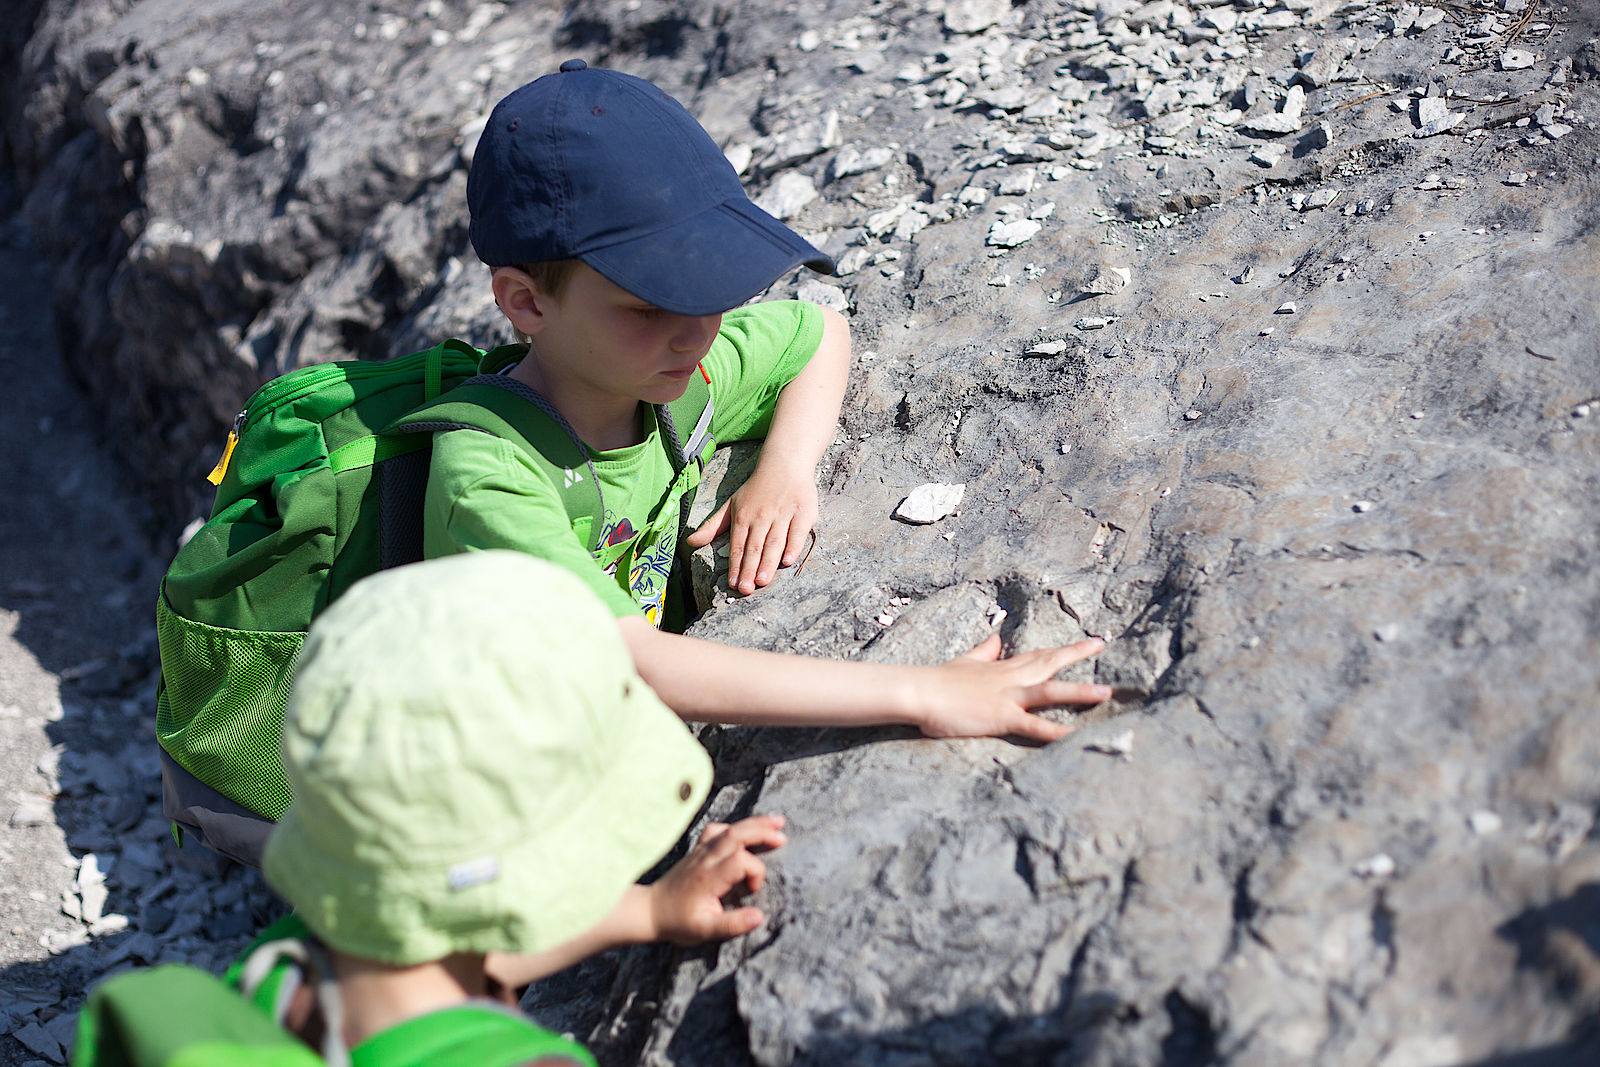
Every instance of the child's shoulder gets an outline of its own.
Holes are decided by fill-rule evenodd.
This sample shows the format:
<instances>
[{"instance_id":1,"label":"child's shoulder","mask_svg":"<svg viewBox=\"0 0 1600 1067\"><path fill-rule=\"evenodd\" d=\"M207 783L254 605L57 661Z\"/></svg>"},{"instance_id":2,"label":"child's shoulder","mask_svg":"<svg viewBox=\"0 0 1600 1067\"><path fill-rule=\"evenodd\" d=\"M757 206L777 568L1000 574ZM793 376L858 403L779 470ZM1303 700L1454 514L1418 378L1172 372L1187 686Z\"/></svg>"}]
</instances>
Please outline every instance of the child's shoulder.
<instances>
[{"instance_id":1,"label":"child's shoulder","mask_svg":"<svg viewBox=\"0 0 1600 1067\"><path fill-rule=\"evenodd\" d=\"M801 351L807 358L820 342L823 323L821 307L805 301L786 299L765 301L741 306L724 313L716 347L730 348L746 356L765 352L780 356L788 352Z\"/></svg>"}]
</instances>

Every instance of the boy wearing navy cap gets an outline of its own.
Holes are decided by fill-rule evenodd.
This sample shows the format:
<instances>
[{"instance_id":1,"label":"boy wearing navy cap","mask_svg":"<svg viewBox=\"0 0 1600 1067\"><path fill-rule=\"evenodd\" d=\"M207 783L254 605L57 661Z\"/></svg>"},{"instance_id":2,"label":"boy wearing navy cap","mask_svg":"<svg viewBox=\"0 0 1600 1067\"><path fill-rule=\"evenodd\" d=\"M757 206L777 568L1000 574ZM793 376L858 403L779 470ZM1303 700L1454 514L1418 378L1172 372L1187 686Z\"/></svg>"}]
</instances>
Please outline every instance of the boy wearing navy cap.
<instances>
[{"instance_id":1,"label":"boy wearing navy cap","mask_svg":"<svg viewBox=\"0 0 1600 1067\"><path fill-rule=\"evenodd\" d=\"M473 249L489 267L496 301L523 345L494 350L483 370L507 375L509 390L552 417L587 457L556 480L516 446L489 434L459 428L435 434L425 510L424 551L429 557L481 549L516 548L557 562L589 583L618 618L638 672L684 718L735 723L818 725L910 724L933 736L1016 735L1051 741L1069 729L1029 712L1040 705L1093 704L1109 697L1109 687L1050 680L1061 668L1100 652L1098 639L1000 660L997 634L961 658L933 668L845 663L738 649L670 632L681 619L669 584L683 499L697 484L698 466L673 461L681 441L665 406L683 395L697 374L710 386L709 423L690 436L692 457L705 430L716 443L765 437L755 472L686 542L697 547L729 533L729 585L748 595L797 559L817 516L815 468L833 435L849 369L849 327L837 313L795 300L742 305L797 265L832 273L832 260L749 200L719 147L678 102L645 80L568 59L557 72L520 87L495 106L474 154L467 188Z\"/></svg>"}]
</instances>

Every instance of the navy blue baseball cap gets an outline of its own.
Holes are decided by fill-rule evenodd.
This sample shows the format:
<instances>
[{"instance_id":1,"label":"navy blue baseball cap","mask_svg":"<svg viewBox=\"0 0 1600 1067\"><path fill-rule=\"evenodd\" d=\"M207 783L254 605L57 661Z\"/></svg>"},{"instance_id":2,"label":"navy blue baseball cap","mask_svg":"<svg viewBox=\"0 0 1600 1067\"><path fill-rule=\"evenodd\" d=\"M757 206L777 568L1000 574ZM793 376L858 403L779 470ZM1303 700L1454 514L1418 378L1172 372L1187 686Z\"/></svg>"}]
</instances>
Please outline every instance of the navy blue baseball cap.
<instances>
[{"instance_id":1,"label":"navy blue baseball cap","mask_svg":"<svg viewBox=\"0 0 1600 1067\"><path fill-rule=\"evenodd\" d=\"M638 298L678 315L711 315L738 306L800 264L831 275L833 260L749 200L732 165L704 129L675 99L645 80L571 59L560 70L516 89L494 108L473 156L467 184L471 242L479 258L492 267L576 258Z\"/></svg>"}]
</instances>

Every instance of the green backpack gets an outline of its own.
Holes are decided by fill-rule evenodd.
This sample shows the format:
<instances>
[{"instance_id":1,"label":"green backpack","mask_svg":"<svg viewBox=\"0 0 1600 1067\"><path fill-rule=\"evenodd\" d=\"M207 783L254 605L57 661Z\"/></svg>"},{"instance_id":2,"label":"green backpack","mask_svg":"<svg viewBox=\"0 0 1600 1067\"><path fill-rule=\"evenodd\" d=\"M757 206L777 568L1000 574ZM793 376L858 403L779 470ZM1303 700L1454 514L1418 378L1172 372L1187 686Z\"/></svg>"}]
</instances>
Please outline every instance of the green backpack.
<instances>
[{"instance_id":1,"label":"green backpack","mask_svg":"<svg viewBox=\"0 0 1600 1067\"><path fill-rule=\"evenodd\" d=\"M469 427L514 441L553 475L589 462L588 453L558 413L537 394L504 375L479 374L480 367L503 365L522 352L509 346L486 354L455 339L428 350L382 362L340 361L299 369L263 385L238 416L212 480L218 487L210 518L178 551L164 578L156 608L161 665L156 723L162 766L163 809L178 835L189 832L210 849L255 867L267 833L291 799L278 749L283 712L297 655L313 619L352 584L371 573L421 559L422 513L433 430ZM705 454L712 408L709 383L697 374L685 396L656 411L684 494L679 539ZM604 505L593 477L579 484L592 493L587 515L574 525L603 528ZM679 443L675 421L696 426L687 447Z\"/></svg>"},{"instance_id":2,"label":"green backpack","mask_svg":"<svg viewBox=\"0 0 1600 1067\"><path fill-rule=\"evenodd\" d=\"M326 1043L321 1056L278 1023L270 1005L193 966L172 964L123 973L96 986L80 1014L71 1067L347 1067L354 1062L364 1067L516 1067L546 1060L566 1061L577 1067L594 1067L594 1060L582 1046L541 1029L522 1016L496 1005L468 1003L409 1020L362 1043L353 1057L340 1043Z\"/></svg>"},{"instance_id":3,"label":"green backpack","mask_svg":"<svg viewBox=\"0 0 1600 1067\"><path fill-rule=\"evenodd\" d=\"M121 974L94 987L79 1017L71 1067L323 1067L324 1060L211 974L189 965L170 964Z\"/></svg>"}]
</instances>

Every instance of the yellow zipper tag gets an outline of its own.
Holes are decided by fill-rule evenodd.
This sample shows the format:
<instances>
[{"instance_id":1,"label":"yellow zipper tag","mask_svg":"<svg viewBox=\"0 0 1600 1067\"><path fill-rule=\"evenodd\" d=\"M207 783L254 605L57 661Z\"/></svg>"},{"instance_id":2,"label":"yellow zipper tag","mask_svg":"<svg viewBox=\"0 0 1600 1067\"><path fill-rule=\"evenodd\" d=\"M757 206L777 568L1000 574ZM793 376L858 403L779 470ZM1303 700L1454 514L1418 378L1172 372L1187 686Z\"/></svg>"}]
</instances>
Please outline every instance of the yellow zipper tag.
<instances>
[{"instance_id":1,"label":"yellow zipper tag","mask_svg":"<svg viewBox=\"0 0 1600 1067\"><path fill-rule=\"evenodd\" d=\"M225 475L230 459L238 439L237 434L230 430L223 452L212 471L206 476L206 480L214 486L219 486Z\"/></svg>"},{"instance_id":2,"label":"yellow zipper tag","mask_svg":"<svg viewBox=\"0 0 1600 1067\"><path fill-rule=\"evenodd\" d=\"M226 474L230 460L239 437L247 412L241 411L236 418L233 426L230 430L221 456L212 470L206 477L207 481L214 486L219 486Z\"/></svg>"}]
</instances>

